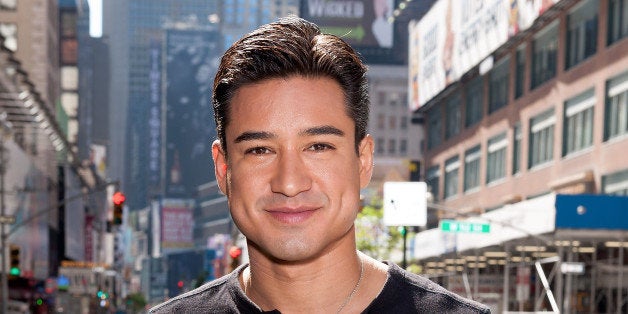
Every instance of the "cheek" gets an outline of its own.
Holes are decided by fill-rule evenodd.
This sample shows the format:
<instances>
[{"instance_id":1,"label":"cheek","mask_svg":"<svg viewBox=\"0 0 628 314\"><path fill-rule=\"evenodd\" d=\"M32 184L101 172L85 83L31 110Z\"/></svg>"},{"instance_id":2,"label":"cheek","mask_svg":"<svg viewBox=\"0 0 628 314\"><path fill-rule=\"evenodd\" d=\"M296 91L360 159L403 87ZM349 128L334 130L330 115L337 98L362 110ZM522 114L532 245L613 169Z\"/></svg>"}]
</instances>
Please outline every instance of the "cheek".
<instances>
[{"instance_id":1,"label":"cheek","mask_svg":"<svg viewBox=\"0 0 628 314\"><path fill-rule=\"evenodd\" d=\"M240 204L248 202L264 191L269 184L262 174L259 170L240 167L230 167L228 179L228 183L230 190L229 197L233 200L237 200Z\"/></svg>"}]
</instances>

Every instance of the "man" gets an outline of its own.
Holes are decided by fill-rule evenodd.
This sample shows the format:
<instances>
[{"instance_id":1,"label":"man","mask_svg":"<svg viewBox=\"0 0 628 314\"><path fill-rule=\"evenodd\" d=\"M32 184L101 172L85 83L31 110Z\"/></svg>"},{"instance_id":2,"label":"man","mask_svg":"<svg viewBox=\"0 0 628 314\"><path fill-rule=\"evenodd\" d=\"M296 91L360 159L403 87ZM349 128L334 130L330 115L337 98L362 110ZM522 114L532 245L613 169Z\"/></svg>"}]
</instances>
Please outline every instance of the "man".
<instances>
[{"instance_id":1,"label":"man","mask_svg":"<svg viewBox=\"0 0 628 314\"><path fill-rule=\"evenodd\" d=\"M235 43L223 56L214 84L214 107L218 136L212 148L216 177L222 192L227 196L232 217L240 231L246 236L250 262L227 275L153 308L151 313L260 313L267 311L278 313L489 313L487 308L473 301L462 298L421 277L407 272L393 264L379 262L357 251L354 222L360 206L360 190L369 183L373 165L373 138L366 134L369 106L366 69L353 49L336 36L321 34L317 26L302 19L291 17L261 27Z\"/></svg>"}]
</instances>

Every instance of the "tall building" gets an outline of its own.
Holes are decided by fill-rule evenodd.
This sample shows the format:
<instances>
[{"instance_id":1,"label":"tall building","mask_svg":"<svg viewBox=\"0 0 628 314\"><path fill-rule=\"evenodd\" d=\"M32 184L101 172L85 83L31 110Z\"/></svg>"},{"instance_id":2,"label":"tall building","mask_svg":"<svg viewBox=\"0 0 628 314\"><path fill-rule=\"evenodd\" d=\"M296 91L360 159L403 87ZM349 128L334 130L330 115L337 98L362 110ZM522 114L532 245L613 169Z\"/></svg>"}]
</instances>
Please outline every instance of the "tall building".
<instances>
[{"instance_id":1,"label":"tall building","mask_svg":"<svg viewBox=\"0 0 628 314\"><path fill-rule=\"evenodd\" d=\"M253 30L259 26L273 21L282 16L295 15L299 15L299 0L281 0L277 1L267 0L227 0L220 2L221 8L218 17L220 21L221 29L223 36L225 49L230 46L243 35Z\"/></svg>"},{"instance_id":2,"label":"tall building","mask_svg":"<svg viewBox=\"0 0 628 314\"><path fill-rule=\"evenodd\" d=\"M0 34L6 38L4 46L13 51L34 84L43 101L54 111L54 105L59 99L59 60L58 13L57 1L31 0L24 1L4 1L0 7L0 19L1 23Z\"/></svg>"},{"instance_id":3,"label":"tall building","mask_svg":"<svg viewBox=\"0 0 628 314\"><path fill-rule=\"evenodd\" d=\"M411 116L407 103L407 67L391 65L369 65L368 75L369 79L369 92L371 104L368 133L372 135L375 142L375 156L373 173L367 194L372 197L377 196L381 197L383 192L383 183L387 181L410 181L410 167L421 159L422 126L411 122Z\"/></svg>"},{"instance_id":4,"label":"tall building","mask_svg":"<svg viewBox=\"0 0 628 314\"><path fill-rule=\"evenodd\" d=\"M72 254L64 249L71 246L64 237L64 213L62 207L71 202L66 193L65 174L72 173L79 193L75 197L83 197L83 190L94 188L95 178L89 168L84 167L74 148L75 142L68 138L66 114L61 104L61 88L59 34L59 13L56 1L3 1L0 5L0 73L0 214L10 221L1 225L3 258L2 277L6 278L10 266L12 270L9 285L10 294L13 299L28 300L31 292L20 283L40 282L57 274L60 261ZM84 246L82 251L73 257L83 258ZM77 214L81 214L84 208L80 207ZM76 229L82 238L82 229ZM12 256L7 258L9 250Z\"/></svg>"},{"instance_id":5,"label":"tall building","mask_svg":"<svg viewBox=\"0 0 628 314\"><path fill-rule=\"evenodd\" d=\"M415 256L426 274L453 290L489 304L496 311L626 312L627 273L628 199L628 160L624 156L628 151L628 4L620 0L558 0L547 2L492 1L488 3L470 2L458 7L453 1L441 0L436 3L425 17L411 25L410 74L411 107L417 115L424 116L426 133L425 176L441 218L440 229L435 228L419 233L415 240ZM464 288L465 277L473 284Z\"/></svg>"},{"instance_id":6,"label":"tall building","mask_svg":"<svg viewBox=\"0 0 628 314\"><path fill-rule=\"evenodd\" d=\"M138 209L147 206L152 198L161 196L165 188L166 171L170 170L165 166L164 153L166 144L161 128L165 126L164 112L152 112L155 103L151 99L165 95L162 91L165 81L151 80L151 75L160 75L159 71L155 72L154 66L158 66L160 70L165 59L152 60L150 56L155 49L161 49L168 29L211 30L216 28L216 21L212 18L217 14L218 6L216 1L193 0L187 1L163 1L152 1L104 2L104 32L109 39L112 64L110 98L113 104L110 111L111 135L110 149L111 161L110 177L122 179L122 187L128 198L128 206L132 209ZM200 172L211 172L209 163L206 170L196 169ZM161 106L163 99L157 99L157 104Z\"/></svg>"}]
</instances>

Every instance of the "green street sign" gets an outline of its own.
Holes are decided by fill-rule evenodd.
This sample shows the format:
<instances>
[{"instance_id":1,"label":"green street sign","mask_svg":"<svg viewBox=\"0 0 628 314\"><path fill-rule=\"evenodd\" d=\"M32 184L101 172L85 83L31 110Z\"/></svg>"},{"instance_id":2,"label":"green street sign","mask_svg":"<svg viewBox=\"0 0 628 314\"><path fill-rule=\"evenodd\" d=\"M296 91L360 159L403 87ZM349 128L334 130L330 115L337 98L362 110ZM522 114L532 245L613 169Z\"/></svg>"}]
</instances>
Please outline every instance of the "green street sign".
<instances>
[{"instance_id":1,"label":"green street sign","mask_svg":"<svg viewBox=\"0 0 628 314\"><path fill-rule=\"evenodd\" d=\"M440 220L440 227L441 231L445 232L460 233L490 233L490 223L481 223L464 221L450 220Z\"/></svg>"}]
</instances>

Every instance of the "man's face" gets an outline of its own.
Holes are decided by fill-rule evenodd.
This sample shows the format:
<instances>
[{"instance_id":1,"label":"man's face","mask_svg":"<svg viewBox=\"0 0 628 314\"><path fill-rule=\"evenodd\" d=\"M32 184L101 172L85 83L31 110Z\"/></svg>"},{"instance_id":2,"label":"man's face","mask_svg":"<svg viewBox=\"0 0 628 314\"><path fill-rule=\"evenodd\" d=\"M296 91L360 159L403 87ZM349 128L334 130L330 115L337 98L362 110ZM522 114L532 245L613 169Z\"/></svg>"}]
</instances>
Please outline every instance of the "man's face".
<instances>
[{"instance_id":1,"label":"man's face","mask_svg":"<svg viewBox=\"0 0 628 314\"><path fill-rule=\"evenodd\" d=\"M360 142L358 154L355 150L355 128L353 120L346 114L344 94L338 83L328 78L306 78L297 76L284 79L272 79L241 87L232 98L226 137L228 152L228 160L217 141L213 146L213 153L216 169L216 176L222 191L228 196L231 213L236 225L253 245L253 249L280 260L297 261L322 255L334 248L337 243L353 243L353 223L359 208L359 189L367 185L371 177L373 142L370 135Z\"/></svg>"}]
</instances>

